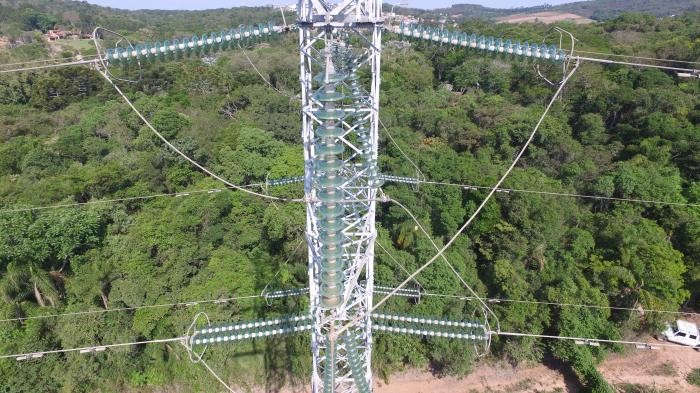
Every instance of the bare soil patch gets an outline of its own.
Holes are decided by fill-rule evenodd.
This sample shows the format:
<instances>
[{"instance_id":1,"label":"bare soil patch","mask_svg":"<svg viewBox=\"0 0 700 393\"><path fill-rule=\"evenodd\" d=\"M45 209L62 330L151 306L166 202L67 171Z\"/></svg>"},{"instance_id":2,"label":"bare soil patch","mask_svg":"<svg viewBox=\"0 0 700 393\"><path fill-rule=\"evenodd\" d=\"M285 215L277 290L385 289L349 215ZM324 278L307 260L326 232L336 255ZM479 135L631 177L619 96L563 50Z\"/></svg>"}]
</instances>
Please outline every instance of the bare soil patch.
<instances>
[{"instance_id":1,"label":"bare soil patch","mask_svg":"<svg viewBox=\"0 0 700 393\"><path fill-rule=\"evenodd\" d=\"M526 13L515 14L496 19L497 23L536 23L538 22L548 24L555 23L564 20L572 21L577 24L584 24L596 22L595 21L577 14L564 12L546 11L548 12Z\"/></svg>"},{"instance_id":2,"label":"bare soil patch","mask_svg":"<svg viewBox=\"0 0 700 393\"><path fill-rule=\"evenodd\" d=\"M524 392L578 392L580 389L575 379L567 371L543 365L527 368L514 368L506 364L477 366L473 373L461 379L451 377L437 378L428 372L422 371L413 371L393 376L387 385L377 380L375 393L397 393L412 392L419 393ZM661 390L680 393L700 393L700 388L689 384L685 378L692 369L700 366L700 352L689 349L662 348L658 350L640 350L624 354L612 355L600 365L599 369L607 381L615 385L631 384L652 387Z\"/></svg>"}]
</instances>

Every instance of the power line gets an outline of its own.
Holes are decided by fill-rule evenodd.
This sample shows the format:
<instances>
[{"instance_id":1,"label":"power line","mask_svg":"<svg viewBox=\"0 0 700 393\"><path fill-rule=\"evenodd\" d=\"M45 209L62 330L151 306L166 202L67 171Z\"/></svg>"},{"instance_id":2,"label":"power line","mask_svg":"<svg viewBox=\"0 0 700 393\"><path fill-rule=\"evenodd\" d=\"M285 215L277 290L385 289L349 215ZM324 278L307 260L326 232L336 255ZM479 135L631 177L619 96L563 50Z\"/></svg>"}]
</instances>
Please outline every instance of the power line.
<instances>
[{"instance_id":1,"label":"power line","mask_svg":"<svg viewBox=\"0 0 700 393\"><path fill-rule=\"evenodd\" d=\"M241 50L248 62L254 70L265 83L272 89L278 93L282 95L291 99L296 98L283 92L279 89L272 85L272 84L269 80L265 78L251 59L248 55L245 49L239 43L238 46Z\"/></svg>"},{"instance_id":2,"label":"power line","mask_svg":"<svg viewBox=\"0 0 700 393\"><path fill-rule=\"evenodd\" d=\"M627 58L647 60L652 60L656 61L676 63L689 64L700 64L700 62L690 61L686 61L670 59L665 59L649 57L631 55L627 55L610 53L591 51L579 50L577 49L573 52L580 53L593 54L607 56Z\"/></svg>"},{"instance_id":3,"label":"power line","mask_svg":"<svg viewBox=\"0 0 700 393\"><path fill-rule=\"evenodd\" d=\"M34 66L18 68L6 70L0 70L0 74L19 72L38 70L45 69L62 67L78 65L92 64L96 64L98 62L97 58L92 60L82 60L78 61L55 64L44 65L40 66Z\"/></svg>"},{"instance_id":4,"label":"power line","mask_svg":"<svg viewBox=\"0 0 700 393\"><path fill-rule=\"evenodd\" d=\"M695 349L691 346L685 346L677 344L667 343L651 343L640 341L614 340L610 339L587 338L583 337L563 336L528 333L510 332L498 332L492 331L488 334L503 336L526 337L550 339L575 341L581 345L590 345L597 346L601 343L605 343L629 345L634 345L639 349L654 349L654 347L665 347L677 349Z\"/></svg>"},{"instance_id":5,"label":"power line","mask_svg":"<svg viewBox=\"0 0 700 393\"><path fill-rule=\"evenodd\" d=\"M217 299L210 299L157 304L128 307L82 311L54 314L23 317L5 319L1 319L0 322L6 322L32 320L73 316L78 316L96 314L102 314L106 313L130 311L142 309L173 307L178 306L185 306L185 307L208 303L221 304L238 300L266 297L262 294L257 295L253 295L233 297Z\"/></svg>"},{"instance_id":6,"label":"power line","mask_svg":"<svg viewBox=\"0 0 700 393\"><path fill-rule=\"evenodd\" d=\"M189 190L178 192L119 198L89 201L63 204L36 206L22 208L0 209L0 214L45 210L75 207L79 207L88 205L103 204L153 199L163 197L183 197L205 193L209 194L234 189L231 187L219 188L193 190ZM524 193L577 198L618 201L636 203L667 205L687 207L700 207L700 204L637 199L631 198L626 198L610 197L572 193L541 191L525 189L503 188L499 188L496 192L507 192ZM416 179L410 179L413 182L430 185L440 185L458 187L469 189L490 189L490 187L470 184L444 182ZM243 185L240 187L262 187L261 183L252 183L247 185Z\"/></svg>"},{"instance_id":7,"label":"power line","mask_svg":"<svg viewBox=\"0 0 700 393\"><path fill-rule=\"evenodd\" d=\"M434 262L437 258L441 256L444 252L473 221L478 215L497 190L517 164L534 138L540 126L554 103L568 81L578 68L579 64L578 60L573 69L562 80L558 88L552 97L527 140L513 161L495 185L470 217L457 231L441 249L433 257L420 267L397 287L368 310L370 313L380 306L404 286L414 277ZM351 325L364 316L360 315L349 322L335 332L335 337L346 331Z\"/></svg>"},{"instance_id":8,"label":"power line","mask_svg":"<svg viewBox=\"0 0 700 393\"><path fill-rule=\"evenodd\" d=\"M494 317L497 326L497 330L500 330L500 322L498 316L493 311L473 289L468 285L464 279L448 260L442 252L441 256L446 265L449 267L453 274L457 277L464 287L466 287L473 296L481 303L482 307L490 313ZM389 200L403 209L413 220L416 225L433 246L438 253L440 249L427 231L420 222L410 210L402 204L394 199Z\"/></svg>"},{"instance_id":9,"label":"power line","mask_svg":"<svg viewBox=\"0 0 700 393\"><path fill-rule=\"evenodd\" d=\"M170 338L146 340L122 343L99 345L51 350L0 355L0 359L14 358L17 360L28 360L41 358L46 355L51 354L78 352L82 354L101 352L111 348L124 347L157 343L180 342L184 342L190 337L186 336ZM666 347L677 349L694 349L693 347L667 343L651 343L639 341L616 340L566 336L547 335L541 334L512 332L490 331L489 335L538 338L564 340L575 341L580 344L603 343L634 345L638 348ZM216 375L211 368L209 371Z\"/></svg>"},{"instance_id":10,"label":"power line","mask_svg":"<svg viewBox=\"0 0 700 393\"><path fill-rule=\"evenodd\" d=\"M700 204L696 203L671 202L667 201L651 200L631 198L614 197L610 197L573 193L558 192L542 191L525 189L503 188L498 188L496 192L508 192L525 193L556 196L602 200L618 201L625 202L650 204L667 205L689 207L700 207ZM433 185L439 185L459 187L467 189L489 189L492 187L469 184L465 184L424 180L416 179L415 181L419 183Z\"/></svg>"},{"instance_id":11,"label":"power line","mask_svg":"<svg viewBox=\"0 0 700 393\"><path fill-rule=\"evenodd\" d=\"M392 135L384 124L382 120L378 117L379 124L380 124L392 143L395 145L398 150L404 157L417 171L417 175L423 178L425 177L420 169L416 163L412 160L408 156L402 149L399 145L395 140Z\"/></svg>"},{"instance_id":12,"label":"power line","mask_svg":"<svg viewBox=\"0 0 700 393\"><path fill-rule=\"evenodd\" d=\"M82 311L4 319L0 319L0 322L7 322L53 318L73 316L77 316L129 311L141 309L172 307L181 306L188 307L203 304L221 304L233 301L266 297L266 294L253 295L223 298L217 299L208 299L157 304L128 307ZM627 311L632 311L642 313L660 313L682 315L700 315L700 313L668 310L652 309L643 309L627 307L606 306L589 304L566 303L560 302L528 300L501 298L490 298L482 297L441 294L428 292L421 292L421 296L452 298L460 300L470 300L481 299L489 303L518 303L548 305L562 307L570 307L604 309ZM380 248L409 275L408 270L385 249L382 245L378 243ZM301 294L289 292L284 295L285 297L296 296ZM413 280L419 285L422 286L417 280Z\"/></svg>"},{"instance_id":13,"label":"power line","mask_svg":"<svg viewBox=\"0 0 700 393\"><path fill-rule=\"evenodd\" d=\"M639 63L620 61L605 59L586 57L579 56L575 56L571 59L577 59L582 61L586 61L602 63L607 64L616 64L641 67L652 68L667 70L685 72L694 73L698 71L697 69L682 68L676 67L658 65Z\"/></svg>"},{"instance_id":14,"label":"power line","mask_svg":"<svg viewBox=\"0 0 700 393\"><path fill-rule=\"evenodd\" d=\"M204 360L202 356L192 351L185 342L181 342L184 347L189 351L187 352L194 354L198 358L197 362L202 364L217 380L228 392L232 393L236 393Z\"/></svg>"},{"instance_id":15,"label":"power line","mask_svg":"<svg viewBox=\"0 0 700 393\"><path fill-rule=\"evenodd\" d=\"M159 139L180 156L205 173L230 187L243 192L263 198L283 202L305 202L304 199L296 199L277 197L252 191L228 181L216 174L188 156L175 146L151 125L151 124L107 74L107 73L97 71L113 86L115 90L144 123Z\"/></svg>"},{"instance_id":16,"label":"power line","mask_svg":"<svg viewBox=\"0 0 700 393\"><path fill-rule=\"evenodd\" d=\"M186 340L188 337L185 336L181 337L138 341L132 342L100 345L72 348L22 353L5 355L0 355L0 359L15 358L18 360L27 360L40 358L48 354L53 354L74 352L87 353L101 352L109 348L121 347L155 343L163 343Z\"/></svg>"},{"instance_id":17,"label":"power line","mask_svg":"<svg viewBox=\"0 0 700 393\"><path fill-rule=\"evenodd\" d=\"M0 214L54 209L74 207L78 207L87 205L123 202L138 200L145 200L163 197L184 197L189 196L192 194L201 194L205 193L210 194L233 189L230 187L220 188L193 190L170 193L154 194L150 195L129 197L98 200L63 204L39 206L20 208L6 209L0 210ZM252 184L240 186L242 187L252 187L256 186L260 187L263 185L256 183Z\"/></svg>"},{"instance_id":18,"label":"power line","mask_svg":"<svg viewBox=\"0 0 700 393\"><path fill-rule=\"evenodd\" d=\"M696 312L690 312L667 310L626 307L608 306L589 304L568 303L548 301L525 300L502 298L487 298L479 298L491 303L515 303L530 304L547 305L561 307L588 308L599 309L605 309L623 311L630 311L637 312L641 314L646 313L656 313L682 315L692 315L696 316L700 314ZM460 300L474 300L478 298L471 296L450 295L426 292L422 292L421 296L452 298Z\"/></svg>"},{"instance_id":19,"label":"power line","mask_svg":"<svg viewBox=\"0 0 700 393\"><path fill-rule=\"evenodd\" d=\"M6 63L0 64L0 67L19 66L23 66L31 64L44 63L54 62L59 61L66 61L74 59L82 60L93 59L97 58L97 55L82 56L78 55L79 56L75 56L64 58L54 58L38 60L10 63Z\"/></svg>"},{"instance_id":20,"label":"power line","mask_svg":"<svg viewBox=\"0 0 700 393\"><path fill-rule=\"evenodd\" d=\"M411 273L407 270L405 266L396 259L380 242L376 241L375 243L391 260L403 270L406 274L410 276ZM413 280L419 287L423 287L422 286L419 281L415 278Z\"/></svg>"}]
</instances>

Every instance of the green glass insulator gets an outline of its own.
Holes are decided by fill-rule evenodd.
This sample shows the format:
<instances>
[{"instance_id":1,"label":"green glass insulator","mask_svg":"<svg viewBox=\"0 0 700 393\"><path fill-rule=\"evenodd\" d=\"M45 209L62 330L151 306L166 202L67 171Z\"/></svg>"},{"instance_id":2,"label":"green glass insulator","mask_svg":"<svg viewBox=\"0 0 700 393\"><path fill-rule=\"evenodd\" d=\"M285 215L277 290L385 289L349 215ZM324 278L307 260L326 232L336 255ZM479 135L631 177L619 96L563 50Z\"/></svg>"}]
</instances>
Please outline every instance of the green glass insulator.
<instances>
[{"instance_id":1,"label":"green glass insulator","mask_svg":"<svg viewBox=\"0 0 700 393\"><path fill-rule=\"evenodd\" d=\"M339 244L343 242L345 238L341 230L336 231L332 231L326 230L320 228L319 233L319 241L323 243L334 243Z\"/></svg>"},{"instance_id":2,"label":"green glass insulator","mask_svg":"<svg viewBox=\"0 0 700 393\"><path fill-rule=\"evenodd\" d=\"M341 73L332 73L327 76L329 77L326 77L326 72L322 72L314 76L314 80L321 83L337 83L344 80L346 77L346 75Z\"/></svg>"},{"instance_id":3,"label":"green glass insulator","mask_svg":"<svg viewBox=\"0 0 700 393\"><path fill-rule=\"evenodd\" d=\"M321 91L314 95L315 99L321 102L335 102L343 100L345 97L344 93L334 91L330 92Z\"/></svg>"},{"instance_id":4,"label":"green glass insulator","mask_svg":"<svg viewBox=\"0 0 700 393\"><path fill-rule=\"evenodd\" d=\"M380 177L372 182L371 186L376 187L380 187L384 185L385 181L386 180Z\"/></svg>"},{"instance_id":5,"label":"green glass insulator","mask_svg":"<svg viewBox=\"0 0 700 393\"><path fill-rule=\"evenodd\" d=\"M325 189L320 191L319 191L317 195L319 199L323 202L330 203L339 202L343 200L344 198L343 192L336 189Z\"/></svg>"},{"instance_id":6,"label":"green glass insulator","mask_svg":"<svg viewBox=\"0 0 700 393\"><path fill-rule=\"evenodd\" d=\"M330 231L335 231L342 230L346 226L344 222L340 219L338 218L329 219L331 218L327 219L323 219L319 221L319 227L325 230Z\"/></svg>"},{"instance_id":7,"label":"green glass insulator","mask_svg":"<svg viewBox=\"0 0 700 393\"><path fill-rule=\"evenodd\" d=\"M326 174L318 177L317 181L318 185L323 188L336 188L341 186L346 180L344 177L334 175L330 176Z\"/></svg>"},{"instance_id":8,"label":"green glass insulator","mask_svg":"<svg viewBox=\"0 0 700 393\"><path fill-rule=\"evenodd\" d=\"M338 258L328 258L320 261L320 267L321 271L330 272L343 272L345 268L345 264L343 263L342 259Z\"/></svg>"},{"instance_id":9,"label":"green glass insulator","mask_svg":"<svg viewBox=\"0 0 700 393\"><path fill-rule=\"evenodd\" d=\"M335 308L341 305L342 303L342 297L340 296L335 296L325 295L321 292L321 306L324 308Z\"/></svg>"},{"instance_id":10,"label":"green glass insulator","mask_svg":"<svg viewBox=\"0 0 700 393\"><path fill-rule=\"evenodd\" d=\"M326 349L325 358L325 362L323 374L323 393L334 393L335 389L334 383L335 373L335 352L333 342L329 342Z\"/></svg>"},{"instance_id":11,"label":"green glass insulator","mask_svg":"<svg viewBox=\"0 0 700 393\"><path fill-rule=\"evenodd\" d=\"M341 271L345 270L345 264L342 259L343 258L327 258L322 262L323 268L321 268L325 271Z\"/></svg>"},{"instance_id":12,"label":"green glass insulator","mask_svg":"<svg viewBox=\"0 0 700 393\"><path fill-rule=\"evenodd\" d=\"M323 204L317 208L317 215L321 218L333 218L342 216L346 210L342 204Z\"/></svg>"},{"instance_id":13,"label":"green glass insulator","mask_svg":"<svg viewBox=\"0 0 700 393\"><path fill-rule=\"evenodd\" d=\"M336 138L340 137L344 134L345 130L341 127L337 127L335 125L331 126L321 126L317 128L314 132L316 136L324 138Z\"/></svg>"},{"instance_id":14,"label":"green glass insulator","mask_svg":"<svg viewBox=\"0 0 700 393\"><path fill-rule=\"evenodd\" d=\"M336 160L323 160L314 162L315 169L322 172L326 172L337 171L343 168L344 162L341 160L334 159Z\"/></svg>"},{"instance_id":15,"label":"green glass insulator","mask_svg":"<svg viewBox=\"0 0 700 393\"><path fill-rule=\"evenodd\" d=\"M337 121L341 119L345 116L345 112L341 109L320 109L316 111L315 110L314 115L320 120L328 120Z\"/></svg>"},{"instance_id":16,"label":"green glass insulator","mask_svg":"<svg viewBox=\"0 0 700 393\"><path fill-rule=\"evenodd\" d=\"M322 271L320 275L320 279L322 283L332 285L338 285L344 281L344 276L342 272L336 271Z\"/></svg>"},{"instance_id":17,"label":"green glass insulator","mask_svg":"<svg viewBox=\"0 0 700 393\"><path fill-rule=\"evenodd\" d=\"M355 72L351 72L346 78L347 81L356 81L359 79L359 75Z\"/></svg>"},{"instance_id":18,"label":"green glass insulator","mask_svg":"<svg viewBox=\"0 0 700 393\"><path fill-rule=\"evenodd\" d=\"M342 246L334 244L324 245L319 249L319 255L325 258L341 258L344 253L344 250ZM322 268L323 270L323 265Z\"/></svg>"},{"instance_id":19,"label":"green glass insulator","mask_svg":"<svg viewBox=\"0 0 700 393\"><path fill-rule=\"evenodd\" d=\"M321 157L331 155L335 156L343 153L345 149L344 143L324 143L320 142L315 144L315 157Z\"/></svg>"},{"instance_id":20,"label":"green glass insulator","mask_svg":"<svg viewBox=\"0 0 700 393\"><path fill-rule=\"evenodd\" d=\"M320 287L321 293L322 296L326 295L327 296L338 296L338 297L342 294L343 290L343 286L342 283L334 284L328 284L322 283Z\"/></svg>"}]
</instances>

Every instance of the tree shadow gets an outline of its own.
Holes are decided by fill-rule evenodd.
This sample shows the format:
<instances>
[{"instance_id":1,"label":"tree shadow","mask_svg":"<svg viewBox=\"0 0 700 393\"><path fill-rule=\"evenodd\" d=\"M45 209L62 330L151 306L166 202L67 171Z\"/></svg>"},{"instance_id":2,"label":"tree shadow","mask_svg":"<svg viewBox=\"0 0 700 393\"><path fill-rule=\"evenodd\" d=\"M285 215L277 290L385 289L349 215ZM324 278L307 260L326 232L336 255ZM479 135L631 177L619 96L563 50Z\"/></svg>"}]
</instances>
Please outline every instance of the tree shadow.
<instances>
[{"instance_id":1,"label":"tree shadow","mask_svg":"<svg viewBox=\"0 0 700 393\"><path fill-rule=\"evenodd\" d=\"M549 355L545 355L541 363L550 370L558 372L563 376L566 390L566 392L574 393L583 391L583 386L571 366Z\"/></svg>"},{"instance_id":2,"label":"tree shadow","mask_svg":"<svg viewBox=\"0 0 700 393\"><path fill-rule=\"evenodd\" d=\"M265 388L265 393L278 393L284 388L295 388L295 383L292 363L299 354L294 352L293 347L289 340L294 340L294 336L284 336L267 339L264 355L265 377L266 377Z\"/></svg>"}]
</instances>

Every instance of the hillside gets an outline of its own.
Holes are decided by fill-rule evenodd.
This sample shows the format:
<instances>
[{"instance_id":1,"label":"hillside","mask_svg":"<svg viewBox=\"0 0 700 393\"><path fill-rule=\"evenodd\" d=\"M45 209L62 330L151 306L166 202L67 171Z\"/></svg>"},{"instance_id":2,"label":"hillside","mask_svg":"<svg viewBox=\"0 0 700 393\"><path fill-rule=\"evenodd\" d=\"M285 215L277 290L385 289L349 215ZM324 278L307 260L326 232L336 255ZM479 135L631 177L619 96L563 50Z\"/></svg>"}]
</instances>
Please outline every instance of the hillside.
<instances>
[{"instance_id":1,"label":"hillside","mask_svg":"<svg viewBox=\"0 0 700 393\"><path fill-rule=\"evenodd\" d=\"M134 32L145 30L145 34L164 36L176 36L180 34L224 29L255 21L264 22L270 20L276 23L281 23L282 19L279 11L268 7L243 7L198 11L173 11L153 10L131 11L99 6L80 1L64 0L0 0L0 35L15 36L25 31L26 9L30 8L38 13L45 14L61 27L91 30L98 25L119 31Z\"/></svg>"},{"instance_id":2,"label":"hillside","mask_svg":"<svg viewBox=\"0 0 700 393\"><path fill-rule=\"evenodd\" d=\"M687 12L700 11L700 2L693 0L647 0L643 1L633 0L592 0L560 5L551 8L555 11L569 12L581 15L596 20L605 20L614 18L623 13L635 12L651 14L657 16L664 16L679 15Z\"/></svg>"},{"instance_id":3,"label":"hillside","mask_svg":"<svg viewBox=\"0 0 700 393\"><path fill-rule=\"evenodd\" d=\"M430 10L407 9L396 7L397 12L402 12L416 15L429 16L440 14L449 15L458 18L474 19L479 18L492 20L498 18L518 14L536 13L545 11L577 14L583 17L598 20L605 20L614 18L625 12L634 12L647 13L657 16L667 16L681 14L687 12L700 11L700 3L693 0L650 0L646 1L630 0L593 0L589 1L583 1L553 6L548 5L532 7L522 7L506 9L492 8L471 4L456 4L449 8Z\"/></svg>"}]
</instances>

